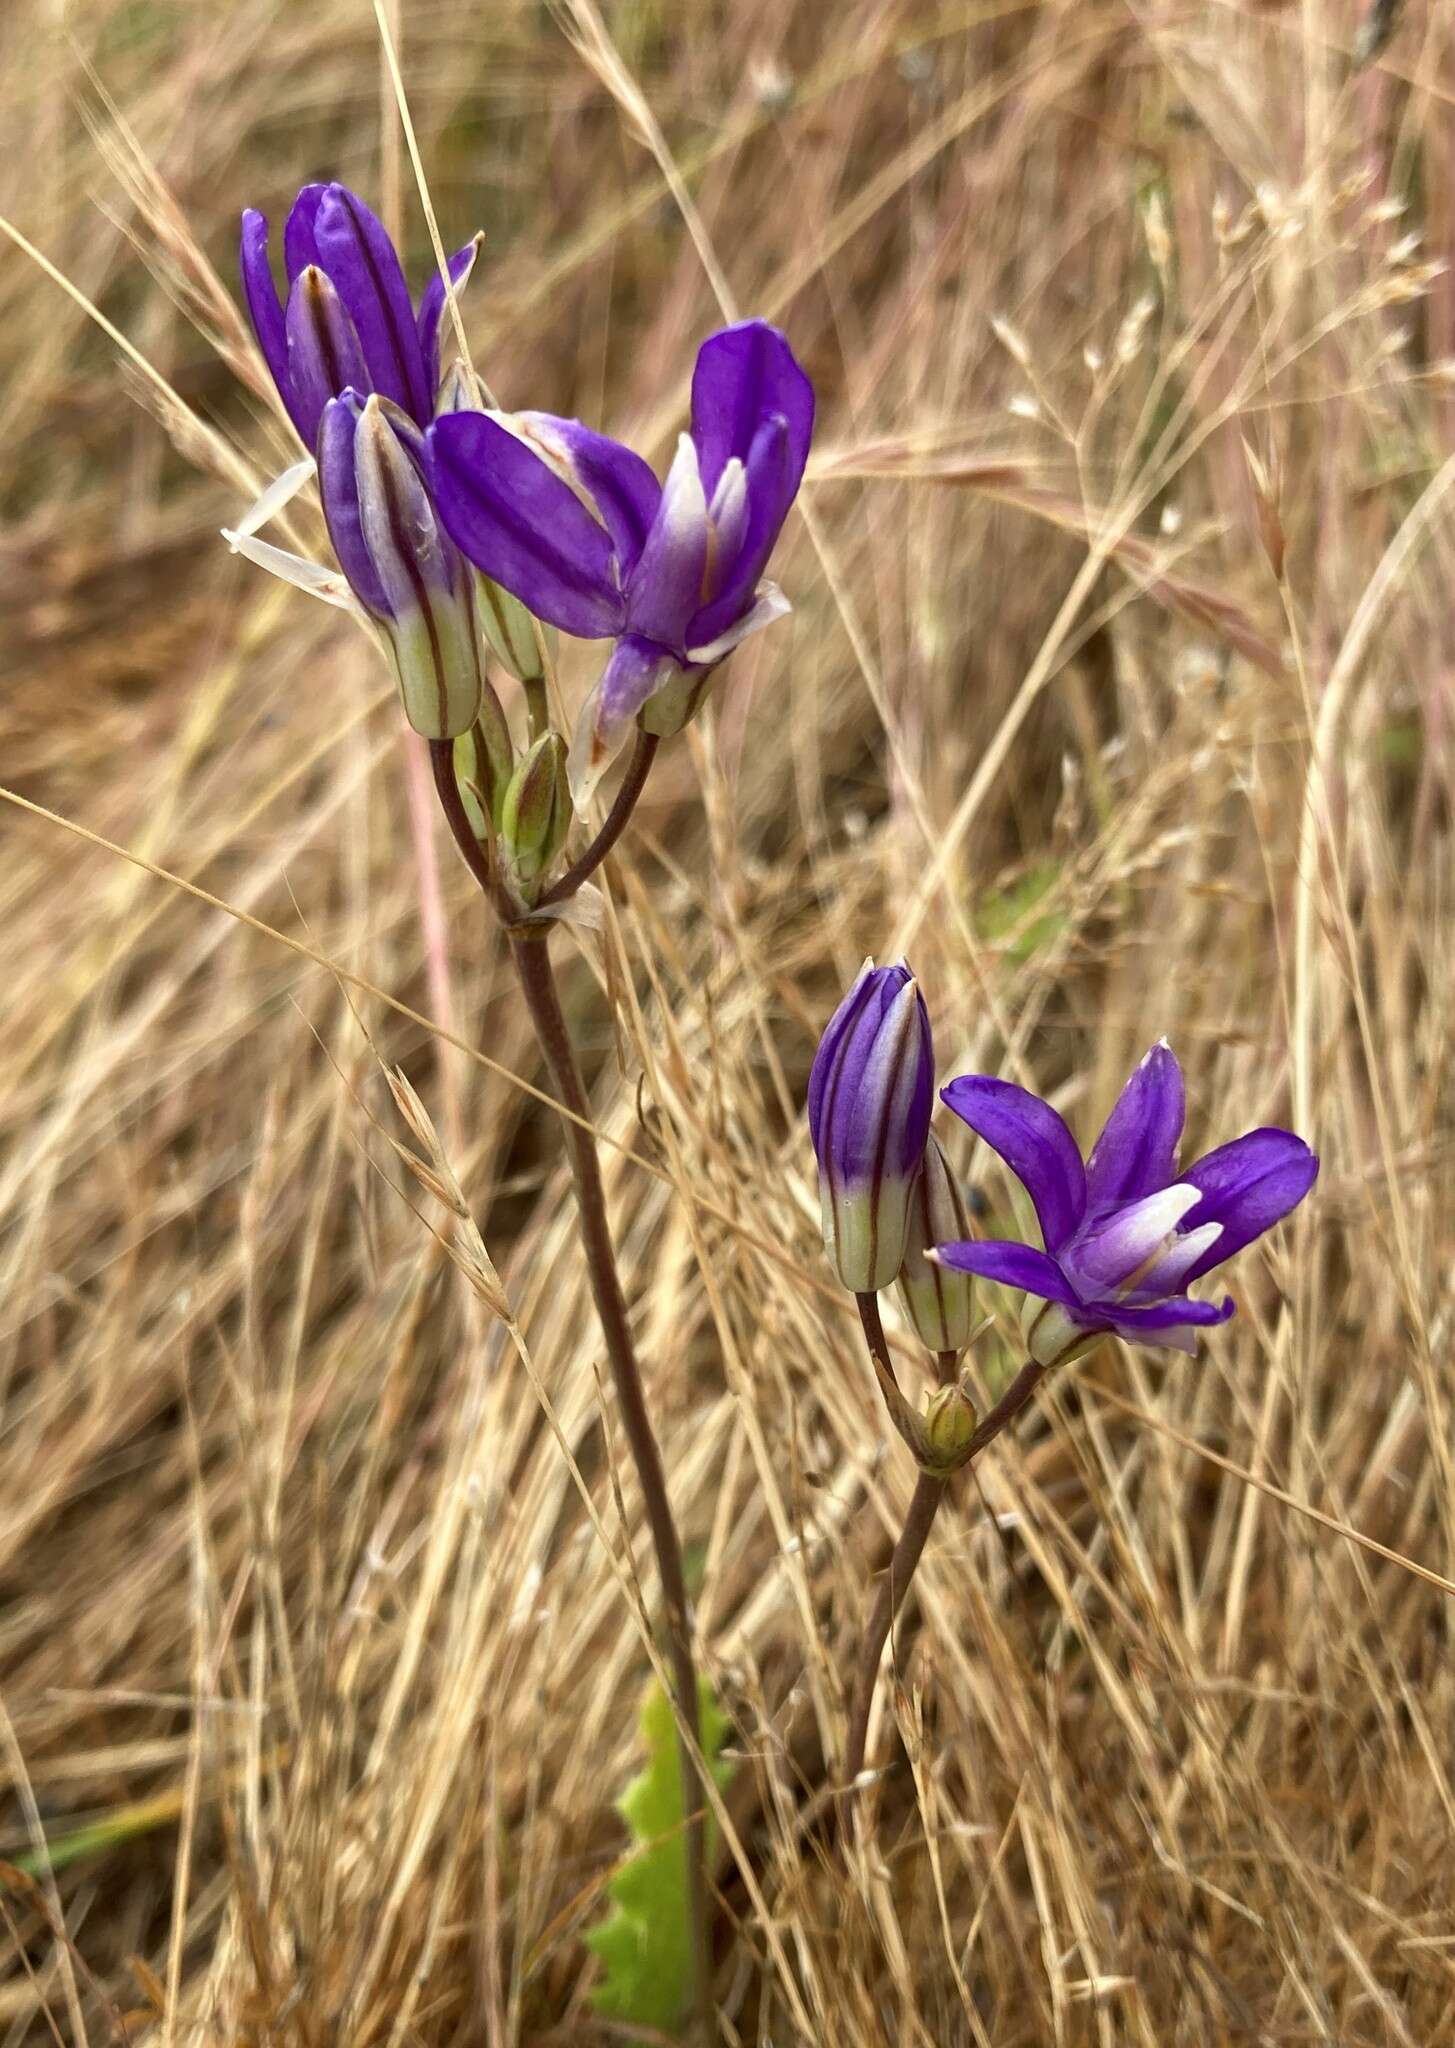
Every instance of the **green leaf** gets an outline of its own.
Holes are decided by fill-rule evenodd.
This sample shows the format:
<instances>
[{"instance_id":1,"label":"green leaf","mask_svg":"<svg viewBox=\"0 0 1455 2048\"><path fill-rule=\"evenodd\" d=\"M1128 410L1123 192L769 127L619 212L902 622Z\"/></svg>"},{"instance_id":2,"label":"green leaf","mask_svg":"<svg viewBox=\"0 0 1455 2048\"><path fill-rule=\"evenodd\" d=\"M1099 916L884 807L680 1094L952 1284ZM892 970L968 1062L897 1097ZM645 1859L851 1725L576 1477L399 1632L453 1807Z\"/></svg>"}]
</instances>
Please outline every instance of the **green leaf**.
<instances>
[{"instance_id":1,"label":"green leaf","mask_svg":"<svg viewBox=\"0 0 1455 2048\"><path fill-rule=\"evenodd\" d=\"M675 2030L687 2014L692 1986L692 1941L686 1875L686 1842L676 1726L669 1700L654 1681L645 1700L639 1724L646 1760L645 1768L628 1786L617 1805L638 1848L619 1867L606 1888L613 1907L605 1920L585 1936L587 1945L605 1966L605 1978L592 1997L597 2009L609 2017L664 2033ZM698 1681L702 1749L719 1789L726 1785L731 1767L718 1759L728 1725L705 1679ZM708 1856L712 1857L717 1832L708 1816Z\"/></svg>"}]
</instances>

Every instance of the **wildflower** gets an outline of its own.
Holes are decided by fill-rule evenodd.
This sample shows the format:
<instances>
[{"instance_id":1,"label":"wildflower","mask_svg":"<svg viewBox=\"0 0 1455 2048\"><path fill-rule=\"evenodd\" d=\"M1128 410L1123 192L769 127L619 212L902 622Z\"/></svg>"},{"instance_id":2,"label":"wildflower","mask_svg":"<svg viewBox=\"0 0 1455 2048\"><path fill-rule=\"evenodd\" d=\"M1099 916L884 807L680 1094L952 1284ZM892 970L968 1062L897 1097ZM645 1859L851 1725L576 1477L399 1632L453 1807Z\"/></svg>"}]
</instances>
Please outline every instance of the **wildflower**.
<instances>
[{"instance_id":1,"label":"wildflower","mask_svg":"<svg viewBox=\"0 0 1455 2048\"><path fill-rule=\"evenodd\" d=\"M572 744L571 791L582 805L635 720L658 737L677 733L696 711L711 672L744 638L789 610L786 599L762 574L802 478L815 416L813 389L781 332L756 320L722 330L702 344L692 382L691 431L682 435L664 486L632 450L573 421L542 414L453 413L437 421L429 435L434 486L442 517L464 554L540 619L580 638L614 639L616 646L586 706Z\"/></svg>"},{"instance_id":2,"label":"wildflower","mask_svg":"<svg viewBox=\"0 0 1455 2048\"><path fill-rule=\"evenodd\" d=\"M382 224L358 196L337 182L302 187L287 218L283 240L288 292L281 303L269 264L269 230L266 216L250 208L242 216L240 266L244 294L256 336L283 402L308 450L313 451L325 404L349 388L386 397L423 428L432 416L439 379L439 328L447 294L438 273L426 286L416 313L396 250ZM472 269L481 238L476 237L448 261L451 286L462 286Z\"/></svg>"},{"instance_id":3,"label":"wildflower","mask_svg":"<svg viewBox=\"0 0 1455 2048\"><path fill-rule=\"evenodd\" d=\"M970 1226L965 1205L937 1139L931 1134L927 1140L921 1169L910 1200L905 1250L898 1275L899 1295L911 1323L925 1347L934 1352L958 1352L968 1345L972 1320L972 1293L969 1277L927 1257L932 1247L968 1236Z\"/></svg>"},{"instance_id":4,"label":"wildflower","mask_svg":"<svg viewBox=\"0 0 1455 2048\"><path fill-rule=\"evenodd\" d=\"M395 671L408 723L427 738L439 741L467 731L475 721L485 687L475 623L471 577L464 561L438 525L423 477L423 439L416 424L387 398L349 391L325 404L318 432L319 491L335 554L357 602L375 628Z\"/></svg>"},{"instance_id":5,"label":"wildflower","mask_svg":"<svg viewBox=\"0 0 1455 2048\"><path fill-rule=\"evenodd\" d=\"M933 1055L929 1023L922 999L906 964L878 970L869 960L825 1029L811 1072L807 1097L810 1132L819 1166L825 1245L843 1284L856 1293L872 1293L892 1283L904 1259L911 1196L924 1158L932 1103Z\"/></svg>"},{"instance_id":6,"label":"wildflower","mask_svg":"<svg viewBox=\"0 0 1455 2048\"><path fill-rule=\"evenodd\" d=\"M1050 1105L1011 1083L983 1076L961 1077L941 1091L946 1104L997 1151L1023 1183L1038 1213L1045 1250L1015 1242L961 1241L939 1245L934 1258L955 1270L994 1279L1045 1301L1026 1332L1032 1357L1042 1364L1065 1362L1098 1333L1112 1331L1131 1341L1195 1351L1198 1329L1227 1320L1234 1301L1200 1302L1180 1291L1267 1231L1298 1204L1316 1179L1319 1161L1302 1139L1277 1127L1254 1130L1179 1171L1177 1163L1185 1109L1182 1074L1165 1040L1147 1054L1123 1090L1085 1164L1066 1124Z\"/></svg>"}]
</instances>

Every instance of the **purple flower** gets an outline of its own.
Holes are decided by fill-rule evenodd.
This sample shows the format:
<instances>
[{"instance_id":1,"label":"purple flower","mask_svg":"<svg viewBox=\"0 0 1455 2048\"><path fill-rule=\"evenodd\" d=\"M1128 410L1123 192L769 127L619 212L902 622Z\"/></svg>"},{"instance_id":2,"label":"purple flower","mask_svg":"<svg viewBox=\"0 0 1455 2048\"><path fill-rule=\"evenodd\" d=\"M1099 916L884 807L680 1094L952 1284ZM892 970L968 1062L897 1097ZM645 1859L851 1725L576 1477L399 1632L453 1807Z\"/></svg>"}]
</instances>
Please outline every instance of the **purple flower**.
<instances>
[{"instance_id":1,"label":"purple flower","mask_svg":"<svg viewBox=\"0 0 1455 2048\"><path fill-rule=\"evenodd\" d=\"M434 486L443 519L460 547L487 576L520 599L536 617L578 637L617 642L584 712L573 744L572 787L581 803L638 718L646 731L665 736L680 730L697 709L708 674L742 639L788 609L785 599L762 575L803 476L814 420L814 391L781 332L756 320L722 330L702 344L693 376L690 432L682 435L664 486L636 453L574 421L534 412L507 416L460 413L438 420L430 434Z\"/></svg>"},{"instance_id":2,"label":"purple flower","mask_svg":"<svg viewBox=\"0 0 1455 2048\"><path fill-rule=\"evenodd\" d=\"M386 397L421 426L429 424L439 381L439 330L446 290L438 274L429 281L416 313L396 250L381 223L361 199L339 183L302 187L287 218L283 240L288 290L285 304L280 301L269 263L269 227L265 216L251 208L242 215L240 262L243 290L256 336L285 406L306 446L313 451L325 404L349 388ZM480 243L478 236L449 260L450 283L459 287L469 275Z\"/></svg>"},{"instance_id":3,"label":"purple flower","mask_svg":"<svg viewBox=\"0 0 1455 2048\"><path fill-rule=\"evenodd\" d=\"M808 1092L809 1129L819 1165L824 1241L843 1285L857 1293L875 1292L893 1282L905 1255L911 1197L920 1172L929 1131L933 1085L933 1052L927 1010L906 964L878 970L868 961L826 1028L811 1070Z\"/></svg>"},{"instance_id":4,"label":"purple flower","mask_svg":"<svg viewBox=\"0 0 1455 2048\"><path fill-rule=\"evenodd\" d=\"M1319 1161L1301 1138L1278 1128L1261 1128L1215 1150L1181 1172L1177 1165L1185 1108L1182 1074L1165 1040L1148 1052L1121 1094L1085 1165L1065 1122L1045 1101L1008 1082L984 1076L961 1077L941 1091L946 1104L999 1153L1024 1185L1038 1213L1045 1251L1014 1242L962 1241L940 1245L935 1255L943 1264L1024 1290L1047 1302L1028 1334L1032 1355L1045 1365L1063 1360L1095 1333L1113 1331L1130 1341L1194 1351L1199 1328L1223 1322L1234 1312L1231 1297L1216 1303L1193 1300L1182 1290L1268 1230L1299 1203L1316 1179Z\"/></svg>"},{"instance_id":5,"label":"purple flower","mask_svg":"<svg viewBox=\"0 0 1455 2048\"><path fill-rule=\"evenodd\" d=\"M484 685L476 628L471 572L437 522L425 482L423 436L414 421L388 399L350 389L323 405L317 440L320 495L334 551L352 591L375 628L395 671L409 723L428 739L444 739L469 730L480 707Z\"/></svg>"}]
</instances>

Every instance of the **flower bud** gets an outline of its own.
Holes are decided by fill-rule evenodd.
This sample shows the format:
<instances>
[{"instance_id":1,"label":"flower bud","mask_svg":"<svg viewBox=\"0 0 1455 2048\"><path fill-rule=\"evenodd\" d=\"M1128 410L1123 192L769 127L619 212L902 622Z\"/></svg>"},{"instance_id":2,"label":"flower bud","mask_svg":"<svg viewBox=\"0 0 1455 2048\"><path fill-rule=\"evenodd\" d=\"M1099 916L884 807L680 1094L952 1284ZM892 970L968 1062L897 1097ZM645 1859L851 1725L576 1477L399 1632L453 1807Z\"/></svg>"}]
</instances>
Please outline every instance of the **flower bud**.
<instances>
[{"instance_id":1,"label":"flower bud","mask_svg":"<svg viewBox=\"0 0 1455 2048\"><path fill-rule=\"evenodd\" d=\"M963 1385L953 1384L939 1389L930 1397L923 1419L919 1452L920 1462L929 1470L954 1471L964 1463L977 1423L977 1412Z\"/></svg>"},{"instance_id":2,"label":"flower bud","mask_svg":"<svg viewBox=\"0 0 1455 2048\"><path fill-rule=\"evenodd\" d=\"M904 1258L898 1276L899 1295L910 1322L924 1345L933 1352L959 1352L969 1343L972 1318L972 1288L969 1276L929 1260L925 1255L937 1245L970 1237L968 1212L937 1139L931 1134L926 1145L922 1169L911 1196Z\"/></svg>"},{"instance_id":3,"label":"flower bud","mask_svg":"<svg viewBox=\"0 0 1455 2048\"><path fill-rule=\"evenodd\" d=\"M504 713L494 689L486 682L483 686L480 712L472 728L454 738L453 751L455 774L465 812L476 838L487 844L500 824L505 794L514 766L514 746Z\"/></svg>"},{"instance_id":4,"label":"flower bud","mask_svg":"<svg viewBox=\"0 0 1455 2048\"><path fill-rule=\"evenodd\" d=\"M513 880L528 899L567 839L572 813L566 774L566 745L560 734L553 731L541 735L518 762L503 796L500 824L501 845Z\"/></svg>"},{"instance_id":5,"label":"flower bud","mask_svg":"<svg viewBox=\"0 0 1455 2048\"><path fill-rule=\"evenodd\" d=\"M808 1099L810 1131L819 1166L825 1244L842 1284L856 1293L874 1293L892 1282L904 1258L910 1201L928 1137L933 1079L933 1052L927 1012L906 964L880 970L869 961L825 1030L810 1076Z\"/></svg>"},{"instance_id":6,"label":"flower bud","mask_svg":"<svg viewBox=\"0 0 1455 2048\"><path fill-rule=\"evenodd\" d=\"M372 395L365 402L352 390L326 404L319 429L318 468L324 512L339 563L354 592L372 618L396 674L407 719L416 731L433 741L468 731L481 706L483 681L470 580L465 563L436 520L422 471L422 440L417 426L391 402Z\"/></svg>"},{"instance_id":7,"label":"flower bud","mask_svg":"<svg viewBox=\"0 0 1455 2048\"><path fill-rule=\"evenodd\" d=\"M539 624L523 603L484 573L472 567L480 628L495 657L522 684L543 676L542 642L548 651L554 647L556 629ZM457 359L446 373L436 403L436 418L453 413L485 410L478 384L469 370Z\"/></svg>"}]
</instances>

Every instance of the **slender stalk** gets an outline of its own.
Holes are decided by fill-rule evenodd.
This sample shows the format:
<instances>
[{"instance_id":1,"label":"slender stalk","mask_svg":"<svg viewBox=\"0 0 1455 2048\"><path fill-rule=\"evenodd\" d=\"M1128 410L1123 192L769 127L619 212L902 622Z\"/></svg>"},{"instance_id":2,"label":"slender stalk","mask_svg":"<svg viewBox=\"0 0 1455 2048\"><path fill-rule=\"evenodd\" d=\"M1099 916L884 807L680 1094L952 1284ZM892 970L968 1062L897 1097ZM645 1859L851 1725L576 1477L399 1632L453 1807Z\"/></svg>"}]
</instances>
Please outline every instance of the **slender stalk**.
<instances>
[{"instance_id":1,"label":"slender stalk","mask_svg":"<svg viewBox=\"0 0 1455 2048\"><path fill-rule=\"evenodd\" d=\"M948 1484L947 1479L921 1471L887 1572L880 1583L862 1647L853 1700L844 1768L844 1786L852 1791L863 1769L869 1724L880 1656L900 1605L919 1562Z\"/></svg>"},{"instance_id":2,"label":"slender stalk","mask_svg":"<svg viewBox=\"0 0 1455 2048\"><path fill-rule=\"evenodd\" d=\"M698 2001L705 2042L714 2038L710 1988L710 1938L705 1850L705 1794L697 1762L700 1746L699 1704L681 1549L656 1438L651 1424L612 1241L595 1141L589 1125L590 1109L561 1006L549 954L548 927L518 927L509 934L512 956L537 1035L561 1103L572 1115L562 1119L580 1216L583 1249L628 1441L641 1486L663 1593L666 1644L680 1720L679 1745L686 1833L689 1905L693 1929Z\"/></svg>"},{"instance_id":3,"label":"slender stalk","mask_svg":"<svg viewBox=\"0 0 1455 2048\"><path fill-rule=\"evenodd\" d=\"M623 1422L644 1501L662 1589L667 1656L678 1715L689 1913L693 1940L694 2000L703 2048L717 2037L711 1993L711 1935L706 1857L706 1792L697 1759L701 1751L700 1711L682 1554L655 1432L652 1427L615 1255L587 1096L561 1006L549 953L550 925L522 925L488 857L471 831L455 775L450 741L429 745L440 804L462 855L505 929L517 975L558 1098L580 1220L583 1251ZM657 741L641 734L625 782L593 847L542 901L560 900L572 873L597 865L623 830L655 754Z\"/></svg>"},{"instance_id":4,"label":"slender stalk","mask_svg":"<svg viewBox=\"0 0 1455 2048\"><path fill-rule=\"evenodd\" d=\"M851 1791L863 1770L869 1722L881 1655L895 1618L909 1588L948 1485L946 1477L921 1471L887 1574L881 1582L863 1640L855 1682L844 1768L844 1786ZM966 1449L965 1464L970 1464L1019 1414L1027 1404L1049 1368L1027 1360L1001 1398L979 1423ZM872 1353L876 1341L888 1360L875 1298L859 1296L860 1311ZM865 1311L866 1300L872 1304L872 1317Z\"/></svg>"},{"instance_id":5,"label":"slender stalk","mask_svg":"<svg viewBox=\"0 0 1455 2048\"><path fill-rule=\"evenodd\" d=\"M638 729L634 749L621 784L601 829L581 855L539 899L539 906L543 907L569 899L600 865L623 831L640 796L660 743L658 738Z\"/></svg>"}]
</instances>

